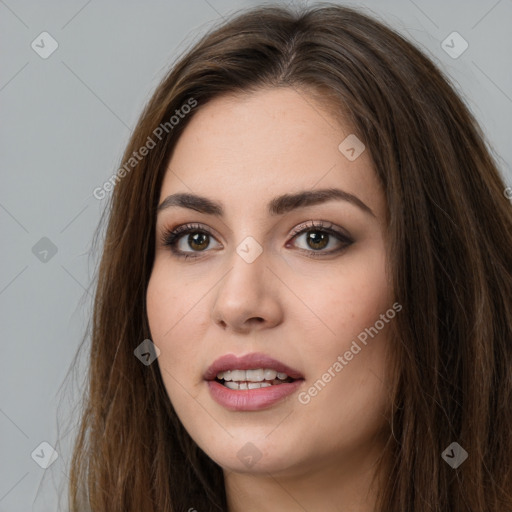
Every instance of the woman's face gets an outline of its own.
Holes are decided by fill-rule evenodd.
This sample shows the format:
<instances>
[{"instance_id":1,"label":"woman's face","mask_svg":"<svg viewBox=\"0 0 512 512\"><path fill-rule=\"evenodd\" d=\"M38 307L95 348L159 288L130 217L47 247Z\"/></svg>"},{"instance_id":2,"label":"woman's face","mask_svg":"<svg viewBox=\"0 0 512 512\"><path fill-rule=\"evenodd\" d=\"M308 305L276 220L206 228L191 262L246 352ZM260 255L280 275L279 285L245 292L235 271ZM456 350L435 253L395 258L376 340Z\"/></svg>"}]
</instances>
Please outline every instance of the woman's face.
<instances>
[{"instance_id":1,"label":"woman's face","mask_svg":"<svg viewBox=\"0 0 512 512\"><path fill-rule=\"evenodd\" d=\"M153 341L161 352L157 360L169 398L184 426L196 443L224 469L237 472L270 472L284 476L328 466L354 469L370 460L375 451L377 435L383 434L389 399L388 354L389 324L395 316L386 268L385 247L385 199L372 168L371 156L351 138L341 144L351 133L350 126L343 127L304 92L283 88L262 90L249 95L216 98L196 112L177 143L163 182L156 225L156 253L147 294L148 318ZM208 377L208 369L224 355L256 355L244 361L223 360ZM186 227L169 247L162 241L166 232ZM212 379L223 369L230 370L228 386ZM294 370L295 381L277 384ZM341 190L339 195L320 193L328 188ZM188 194L194 198L176 197L163 202L173 194Z\"/></svg>"}]
</instances>

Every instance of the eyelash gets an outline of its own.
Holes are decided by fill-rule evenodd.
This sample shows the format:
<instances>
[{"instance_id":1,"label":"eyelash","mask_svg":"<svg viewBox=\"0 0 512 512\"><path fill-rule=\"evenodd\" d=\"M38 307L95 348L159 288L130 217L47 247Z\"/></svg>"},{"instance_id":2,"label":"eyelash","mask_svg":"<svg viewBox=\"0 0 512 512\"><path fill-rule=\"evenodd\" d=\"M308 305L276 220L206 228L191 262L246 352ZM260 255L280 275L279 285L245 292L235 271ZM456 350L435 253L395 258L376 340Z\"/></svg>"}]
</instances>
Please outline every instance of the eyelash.
<instances>
[{"instance_id":1,"label":"eyelash","mask_svg":"<svg viewBox=\"0 0 512 512\"><path fill-rule=\"evenodd\" d=\"M211 232L207 229L198 224L186 224L171 230L165 230L161 236L160 241L163 246L168 247L175 256L184 259L201 257L201 253L208 251L200 251L184 252L176 249L176 245L184 235L192 233L200 233L215 238ZM350 238L341 232L332 228L332 224L327 225L321 221L317 223L313 221L309 225L301 224L292 234L292 240L305 233L316 231L330 235L343 242L343 247L328 251L319 251L299 249L302 252L308 253L309 257L315 258L342 252L350 246L353 242Z\"/></svg>"}]
</instances>

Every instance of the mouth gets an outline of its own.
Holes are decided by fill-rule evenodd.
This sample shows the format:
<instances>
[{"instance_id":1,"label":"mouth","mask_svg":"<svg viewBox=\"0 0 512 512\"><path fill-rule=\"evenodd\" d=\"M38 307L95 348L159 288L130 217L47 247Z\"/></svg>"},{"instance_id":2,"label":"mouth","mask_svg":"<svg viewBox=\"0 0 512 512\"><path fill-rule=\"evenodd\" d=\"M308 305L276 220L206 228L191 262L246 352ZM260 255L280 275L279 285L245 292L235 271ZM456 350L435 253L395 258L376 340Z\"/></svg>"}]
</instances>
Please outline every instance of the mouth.
<instances>
[{"instance_id":1,"label":"mouth","mask_svg":"<svg viewBox=\"0 0 512 512\"><path fill-rule=\"evenodd\" d=\"M230 354L223 356L215 361L204 374L204 378L208 385L209 390L213 399L228 410L235 411L254 411L267 408L295 392L305 380L303 375L298 371L264 354L253 353L240 357Z\"/></svg>"}]
</instances>

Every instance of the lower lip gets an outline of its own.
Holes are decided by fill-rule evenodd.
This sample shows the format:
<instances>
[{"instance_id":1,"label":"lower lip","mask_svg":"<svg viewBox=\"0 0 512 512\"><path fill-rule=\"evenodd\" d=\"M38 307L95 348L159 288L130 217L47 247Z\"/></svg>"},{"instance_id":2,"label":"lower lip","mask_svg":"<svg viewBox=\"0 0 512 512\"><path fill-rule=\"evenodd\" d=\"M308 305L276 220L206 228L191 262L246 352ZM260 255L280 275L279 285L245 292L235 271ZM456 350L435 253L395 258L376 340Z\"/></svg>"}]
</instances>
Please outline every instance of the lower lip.
<instances>
[{"instance_id":1,"label":"lower lip","mask_svg":"<svg viewBox=\"0 0 512 512\"><path fill-rule=\"evenodd\" d=\"M261 388L244 390L232 390L214 380L207 382L211 396L218 403L227 409L234 411L254 411L267 408L293 393L299 388L303 381L302 379L287 383L279 384Z\"/></svg>"}]
</instances>

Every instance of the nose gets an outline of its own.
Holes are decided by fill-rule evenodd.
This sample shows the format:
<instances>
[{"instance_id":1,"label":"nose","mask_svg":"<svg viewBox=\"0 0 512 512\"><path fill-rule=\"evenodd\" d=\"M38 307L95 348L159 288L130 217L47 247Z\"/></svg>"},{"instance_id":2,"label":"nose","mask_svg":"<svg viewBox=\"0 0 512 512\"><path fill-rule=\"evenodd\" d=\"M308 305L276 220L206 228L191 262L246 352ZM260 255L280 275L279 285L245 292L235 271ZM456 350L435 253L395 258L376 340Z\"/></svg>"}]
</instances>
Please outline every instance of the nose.
<instances>
[{"instance_id":1,"label":"nose","mask_svg":"<svg viewBox=\"0 0 512 512\"><path fill-rule=\"evenodd\" d=\"M229 262L229 269L221 280L215 292L212 308L212 320L223 329L238 332L247 332L274 327L282 321L283 315L283 309L280 297L282 293L282 283L268 266L269 261L264 251L253 262L248 262L235 251Z\"/></svg>"}]
</instances>

